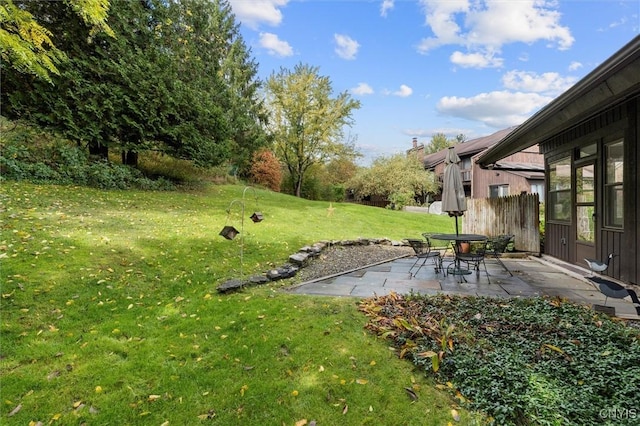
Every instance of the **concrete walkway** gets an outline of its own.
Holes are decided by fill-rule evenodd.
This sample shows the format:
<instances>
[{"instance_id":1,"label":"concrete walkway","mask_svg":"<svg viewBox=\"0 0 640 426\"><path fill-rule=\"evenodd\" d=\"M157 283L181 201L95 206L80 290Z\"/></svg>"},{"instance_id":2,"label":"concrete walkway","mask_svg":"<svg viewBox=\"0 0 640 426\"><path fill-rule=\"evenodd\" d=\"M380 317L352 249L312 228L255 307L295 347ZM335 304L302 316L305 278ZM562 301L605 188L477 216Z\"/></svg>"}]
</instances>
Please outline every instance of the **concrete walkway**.
<instances>
[{"instance_id":1,"label":"concrete walkway","mask_svg":"<svg viewBox=\"0 0 640 426\"><path fill-rule=\"evenodd\" d=\"M466 282L451 274L445 276L442 272L436 273L434 265L429 259L415 276L409 272L415 261L415 257L406 257L356 270L344 274L327 277L295 285L287 289L290 293L346 297L350 296L362 298L385 295L391 292L404 293L473 295L510 298L516 297L548 296L565 298L576 303L599 308L605 305L605 298L587 277L591 273L586 269L564 263L548 257L529 257L524 258L502 258L504 263L514 276L505 271L495 259L486 258L486 264L489 280L481 267L480 274L473 273L465 276ZM635 307L629 299L614 299L608 298L606 306L615 308L615 315L620 318L639 319ZM445 268L449 263L445 260ZM416 273L417 267L411 271Z\"/></svg>"}]
</instances>

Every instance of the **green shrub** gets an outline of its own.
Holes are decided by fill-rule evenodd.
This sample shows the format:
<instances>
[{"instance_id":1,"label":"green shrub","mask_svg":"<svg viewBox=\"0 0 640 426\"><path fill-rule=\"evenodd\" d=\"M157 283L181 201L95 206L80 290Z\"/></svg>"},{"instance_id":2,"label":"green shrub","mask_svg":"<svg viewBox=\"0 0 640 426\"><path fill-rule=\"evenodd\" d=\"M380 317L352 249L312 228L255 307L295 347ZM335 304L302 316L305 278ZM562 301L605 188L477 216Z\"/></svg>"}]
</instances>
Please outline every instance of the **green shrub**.
<instances>
[{"instance_id":1,"label":"green shrub","mask_svg":"<svg viewBox=\"0 0 640 426\"><path fill-rule=\"evenodd\" d=\"M140 155L138 163L138 168L146 177L153 178L161 177L167 180L179 183L191 183L196 182L208 175L206 170L197 166L193 162L172 157L159 152L151 151L145 151Z\"/></svg>"},{"instance_id":2,"label":"green shrub","mask_svg":"<svg viewBox=\"0 0 640 426\"><path fill-rule=\"evenodd\" d=\"M2 179L40 183L89 186L105 189L160 189L165 190L176 189L169 179L162 177L151 179L147 177L138 169L105 161L91 161L84 149L64 139L54 138L30 126L18 125L9 126L9 123L3 120L0 144L0 174ZM164 171L173 170L173 176L177 176L179 171L186 169L185 164L178 168L174 162L172 168L168 167Z\"/></svg>"}]
</instances>

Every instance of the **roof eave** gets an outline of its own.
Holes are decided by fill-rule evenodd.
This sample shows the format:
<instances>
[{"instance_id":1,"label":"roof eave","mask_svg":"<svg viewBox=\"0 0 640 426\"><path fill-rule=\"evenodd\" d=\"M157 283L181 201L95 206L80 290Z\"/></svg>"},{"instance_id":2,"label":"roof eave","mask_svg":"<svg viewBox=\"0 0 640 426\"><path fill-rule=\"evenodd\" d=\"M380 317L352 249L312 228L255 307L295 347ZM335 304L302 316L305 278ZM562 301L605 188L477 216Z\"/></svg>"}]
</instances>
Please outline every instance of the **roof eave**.
<instances>
[{"instance_id":1,"label":"roof eave","mask_svg":"<svg viewBox=\"0 0 640 426\"><path fill-rule=\"evenodd\" d=\"M577 83L527 120L495 145L484 152L478 159L478 163L482 168L487 168L501 159L534 145L542 142L559 131L573 126L602 110L607 108L640 91L640 36L637 36L630 42Z\"/></svg>"}]
</instances>

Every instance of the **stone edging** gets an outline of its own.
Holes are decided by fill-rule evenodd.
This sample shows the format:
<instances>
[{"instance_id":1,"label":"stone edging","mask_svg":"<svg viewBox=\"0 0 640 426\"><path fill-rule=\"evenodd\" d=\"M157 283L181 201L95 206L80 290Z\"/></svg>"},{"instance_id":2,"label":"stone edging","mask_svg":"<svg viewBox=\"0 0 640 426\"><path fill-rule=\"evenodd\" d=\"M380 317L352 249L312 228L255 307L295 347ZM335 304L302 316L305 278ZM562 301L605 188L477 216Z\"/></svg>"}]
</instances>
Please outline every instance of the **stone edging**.
<instances>
[{"instance_id":1,"label":"stone edging","mask_svg":"<svg viewBox=\"0 0 640 426\"><path fill-rule=\"evenodd\" d=\"M289 262L279 267L270 270L261 275L252 276L245 280L237 279L231 279L224 282L217 287L217 291L221 293L226 293L239 290L246 286L264 284L273 281L294 277L300 269L308 265L310 261L319 256L323 250L336 246L356 246L371 245L406 246L406 242L394 241L387 238L372 239L366 238L360 238L353 240L343 240L321 241L309 246L305 246L301 248L295 253L289 256Z\"/></svg>"}]
</instances>

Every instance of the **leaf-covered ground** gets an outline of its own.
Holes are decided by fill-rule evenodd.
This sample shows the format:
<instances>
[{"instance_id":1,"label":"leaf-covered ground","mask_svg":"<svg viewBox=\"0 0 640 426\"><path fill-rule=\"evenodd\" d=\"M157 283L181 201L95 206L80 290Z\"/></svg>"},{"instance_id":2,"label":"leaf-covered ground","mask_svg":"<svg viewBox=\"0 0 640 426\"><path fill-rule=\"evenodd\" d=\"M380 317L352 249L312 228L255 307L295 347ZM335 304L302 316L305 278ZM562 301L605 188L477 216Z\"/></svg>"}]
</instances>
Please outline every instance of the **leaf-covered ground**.
<instances>
[{"instance_id":1,"label":"leaf-covered ground","mask_svg":"<svg viewBox=\"0 0 640 426\"><path fill-rule=\"evenodd\" d=\"M448 389L469 408L484 411L498 424L552 424L573 425L596 424L638 424L640 417L640 331L624 323L596 313L588 308L563 301L539 298L509 300L441 295L428 296L392 294L363 301L359 309L369 317L367 328L376 334L391 340L401 356L412 360L414 364L432 373L444 389Z\"/></svg>"}]
</instances>

